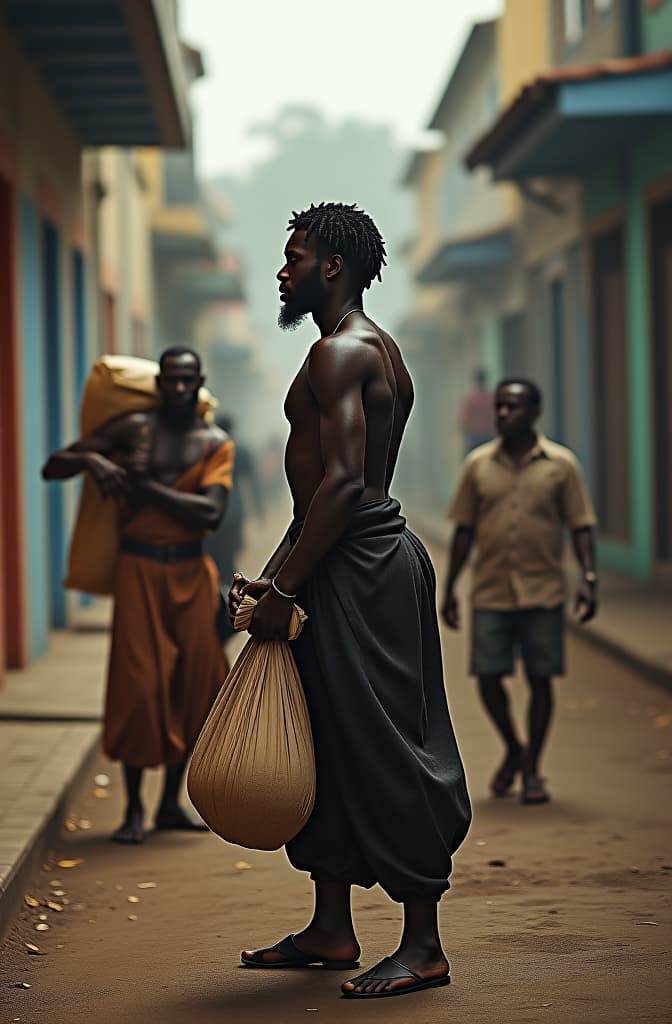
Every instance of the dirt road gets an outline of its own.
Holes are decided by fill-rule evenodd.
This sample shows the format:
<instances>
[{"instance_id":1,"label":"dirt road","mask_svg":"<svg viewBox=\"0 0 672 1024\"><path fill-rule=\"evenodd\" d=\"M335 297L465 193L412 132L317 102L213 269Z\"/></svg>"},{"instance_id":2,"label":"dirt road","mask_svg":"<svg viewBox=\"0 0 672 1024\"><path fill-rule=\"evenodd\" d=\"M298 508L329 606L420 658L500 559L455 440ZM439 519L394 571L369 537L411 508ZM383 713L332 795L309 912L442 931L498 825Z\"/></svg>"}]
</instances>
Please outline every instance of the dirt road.
<instances>
[{"instance_id":1,"label":"dirt road","mask_svg":"<svg viewBox=\"0 0 672 1024\"><path fill-rule=\"evenodd\" d=\"M212 835L152 835L142 848L119 848L108 841L123 806L119 769L101 761L75 800L69 819L92 826L64 832L47 869L36 879L29 895L58 902L63 911L26 907L0 950L0 1021L49 1024L214 1022L292 1024L313 1018L328 1024L345 1021L486 1022L645 1024L669 1019L672 867L669 820L672 761L672 699L640 681L628 670L575 641L570 644L570 677L557 687L558 714L545 767L554 801L545 807L524 807L514 797L494 802L487 795L487 782L500 753L465 673L465 637L444 636L448 695L468 773L475 814L472 832L456 859L452 891L442 903L443 934L454 978L451 988L365 1004L339 1000L340 975L316 970L289 973L248 971L238 966L239 949L272 942L304 925L311 908L308 878L290 869L282 852L268 854L231 847ZM399 923L399 909L376 890L356 892L354 902L365 967L394 947ZM155 803L160 778L154 771L147 781L148 796ZM519 713L524 710L524 683L513 684ZM94 784L96 771L111 777L108 788ZM38 944L45 955L29 955L25 942ZM73 867L56 867L57 860L80 861Z\"/></svg>"}]
</instances>

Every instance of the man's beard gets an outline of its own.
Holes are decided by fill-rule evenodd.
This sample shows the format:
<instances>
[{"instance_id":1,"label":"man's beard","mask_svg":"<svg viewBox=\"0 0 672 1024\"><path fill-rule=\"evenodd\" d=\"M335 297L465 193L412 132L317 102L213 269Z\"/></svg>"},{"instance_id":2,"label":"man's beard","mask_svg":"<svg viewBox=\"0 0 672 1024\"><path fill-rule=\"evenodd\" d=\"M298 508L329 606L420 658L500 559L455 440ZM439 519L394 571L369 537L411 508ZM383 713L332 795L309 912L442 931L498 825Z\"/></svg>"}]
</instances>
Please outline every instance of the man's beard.
<instances>
[{"instance_id":1,"label":"man's beard","mask_svg":"<svg viewBox=\"0 0 672 1024\"><path fill-rule=\"evenodd\" d=\"M321 279L319 264L289 293L280 311L277 322L282 330L296 330L307 316L320 307L324 299L326 291Z\"/></svg>"},{"instance_id":2,"label":"man's beard","mask_svg":"<svg viewBox=\"0 0 672 1024\"><path fill-rule=\"evenodd\" d=\"M175 404L164 401L163 406L164 411L168 418L177 426L187 426L194 420L199 399L199 394L197 390L192 400L183 404Z\"/></svg>"}]
</instances>

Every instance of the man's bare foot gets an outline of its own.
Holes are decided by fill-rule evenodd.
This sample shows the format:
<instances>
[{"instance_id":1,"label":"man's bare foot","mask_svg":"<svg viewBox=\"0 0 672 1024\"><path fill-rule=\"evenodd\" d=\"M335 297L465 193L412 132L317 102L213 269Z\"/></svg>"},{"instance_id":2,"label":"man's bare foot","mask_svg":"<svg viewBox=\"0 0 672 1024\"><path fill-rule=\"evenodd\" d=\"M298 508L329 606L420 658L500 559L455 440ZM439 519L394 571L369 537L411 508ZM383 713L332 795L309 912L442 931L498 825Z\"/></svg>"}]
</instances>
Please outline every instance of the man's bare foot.
<instances>
[{"instance_id":1,"label":"man's bare foot","mask_svg":"<svg viewBox=\"0 0 672 1024\"><path fill-rule=\"evenodd\" d=\"M311 924L304 930L292 936L292 943L298 953L317 960L353 963L359 959L360 947L353 932L349 931L338 934L332 931L324 931ZM254 963L279 964L291 962L291 957L271 947L261 950L246 950L241 953L242 960Z\"/></svg>"},{"instance_id":2,"label":"man's bare foot","mask_svg":"<svg viewBox=\"0 0 672 1024\"><path fill-rule=\"evenodd\" d=\"M143 811L141 807L128 809L123 823L112 835L112 840L121 844L138 845L144 842L145 838L145 832L143 826Z\"/></svg>"},{"instance_id":3,"label":"man's bare foot","mask_svg":"<svg viewBox=\"0 0 672 1024\"><path fill-rule=\"evenodd\" d=\"M157 813L155 821L155 828L158 830L172 830L204 832L208 831L208 827L198 815L190 813L176 804L171 806L161 806Z\"/></svg>"},{"instance_id":4,"label":"man's bare foot","mask_svg":"<svg viewBox=\"0 0 672 1024\"><path fill-rule=\"evenodd\" d=\"M408 946L402 946L394 953L357 978L343 983L342 990L345 995L355 994L364 996L400 994L405 990L410 991L447 984L450 978L449 964L442 950L427 951Z\"/></svg>"}]
</instances>

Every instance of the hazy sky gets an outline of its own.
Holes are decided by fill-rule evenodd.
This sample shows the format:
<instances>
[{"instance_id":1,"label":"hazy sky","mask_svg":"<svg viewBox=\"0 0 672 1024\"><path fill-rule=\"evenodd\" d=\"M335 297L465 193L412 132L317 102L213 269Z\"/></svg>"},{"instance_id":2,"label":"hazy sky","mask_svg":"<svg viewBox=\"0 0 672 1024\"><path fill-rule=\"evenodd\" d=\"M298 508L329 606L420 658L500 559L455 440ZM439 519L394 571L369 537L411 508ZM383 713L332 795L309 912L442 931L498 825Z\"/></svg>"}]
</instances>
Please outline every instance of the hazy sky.
<instances>
[{"instance_id":1,"label":"hazy sky","mask_svg":"<svg viewBox=\"0 0 672 1024\"><path fill-rule=\"evenodd\" d=\"M404 144L417 145L472 22L492 17L501 11L504 0L414 0L403 4L390 0L339 0L329 3L312 0L293 0L283 3L267 0L180 0L182 38L203 51L207 77L192 86L192 99L197 121L197 159L202 176L243 170L264 153L265 142L248 137L247 128L256 122L268 122L285 103L315 104L332 117L353 117L393 124Z\"/></svg>"}]
</instances>

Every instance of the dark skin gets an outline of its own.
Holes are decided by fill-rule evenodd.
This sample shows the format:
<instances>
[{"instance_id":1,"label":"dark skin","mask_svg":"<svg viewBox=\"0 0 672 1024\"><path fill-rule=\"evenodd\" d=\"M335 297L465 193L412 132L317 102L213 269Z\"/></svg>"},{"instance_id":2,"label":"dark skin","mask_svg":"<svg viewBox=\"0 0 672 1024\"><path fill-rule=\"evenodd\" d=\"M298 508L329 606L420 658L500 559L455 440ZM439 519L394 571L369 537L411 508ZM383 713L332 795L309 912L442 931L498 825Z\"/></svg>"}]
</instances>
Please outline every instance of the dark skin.
<instances>
[{"instance_id":1,"label":"dark skin","mask_svg":"<svg viewBox=\"0 0 672 1024\"><path fill-rule=\"evenodd\" d=\"M161 401L158 410L123 415L107 423L98 431L51 455L42 472L44 480L63 480L88 471L105 499L124 500L132 512L152 503L181 523L196 530L214 530L226 511L228 491L220 485L208 487L198 494L183 493L174 488L175 482L202 457L211 446L227 440L225 434L196 415L198 392L204 380L192 355L167 357L157 381ZM163 795L156 817L156 828L204 830L205 826L191 818L178 802L183 776L188 760L189 752L180 763L167 766ZM140 796L143 769L124 765L127 805L124 821L112 838L121 843L140 843L144 837L144 811Z\"/></svg>"},{"instance_id":2,"label":"dark skin","mask_svg":"<svg viewBox=\"0 0 672 1024\"><path fill-rule=\"evenodd\" d=\"M501 676L486 675L478 678L479 690L484 706L506 746L506 755L499 771L506 775L521 766L523 770L527 794L534 800L546 799L539 773L539 760L552 718L553 698L550 678L528 675L530 698L528 713L528 743L526 749L518 737L510 714L508 698ZM499 388L495 395L495 417L503 448L515 465L522 468L537 442L536 424L542 409L530 403L527 390L523 385L514 384ZM595 546L593 529L586 527L572 531L573 548L584 577L575 597L574 610L579 623L586 623L596 616L598 605L596 585L585 579L585 574L595 572ZM441 614L448 627L456 631L460 625L458 600L455 594L456 583L472 549L475 537L475 529L458 525L453 534L449 568Z\"/></svg>"},{"instance_id":3,"label":"dark skin","mask_svg":"<svg viewBox=\"0 0 672 1024\"><path fill-rule=\"evenodd\" d=\"M292 548L284 538L255 582L236 575L229 597L230 613L234 617L244 593L259 599L250 630L258 640L286 639L292 602L279 596L271 587L271 578L286 594L294 594L342 535L358 505L387 497L404 430L413 402L412 384L398 348L391 337L360 311L363 307L362 288L341 255L321 253L313 237L306 239L303 231L293 231L285 249L285 262L278 274L282 302L292 302L310 276L318 282L304 312L312 315L322 338L313 345L288 392L284 408L291 427L286 453L287 478L293 498L295 519L305 520L301 534ZM336 959L357 959L360 951L351 916L350 885L336 880L325 879L315 882L315 907L311 923L293 939L301 951ZM423 977L441 976L449 970L438 932L437 904L405 904L403 936L394 956ZM366 991L412 985L407 979L394 982L343 983L344 991ZM282 954L264 953L265 962L282 961ZM261 955L248 949L242 959L255 960ZM334 335L340 319L353 310Z\"/></svg>"}]
</instances>

